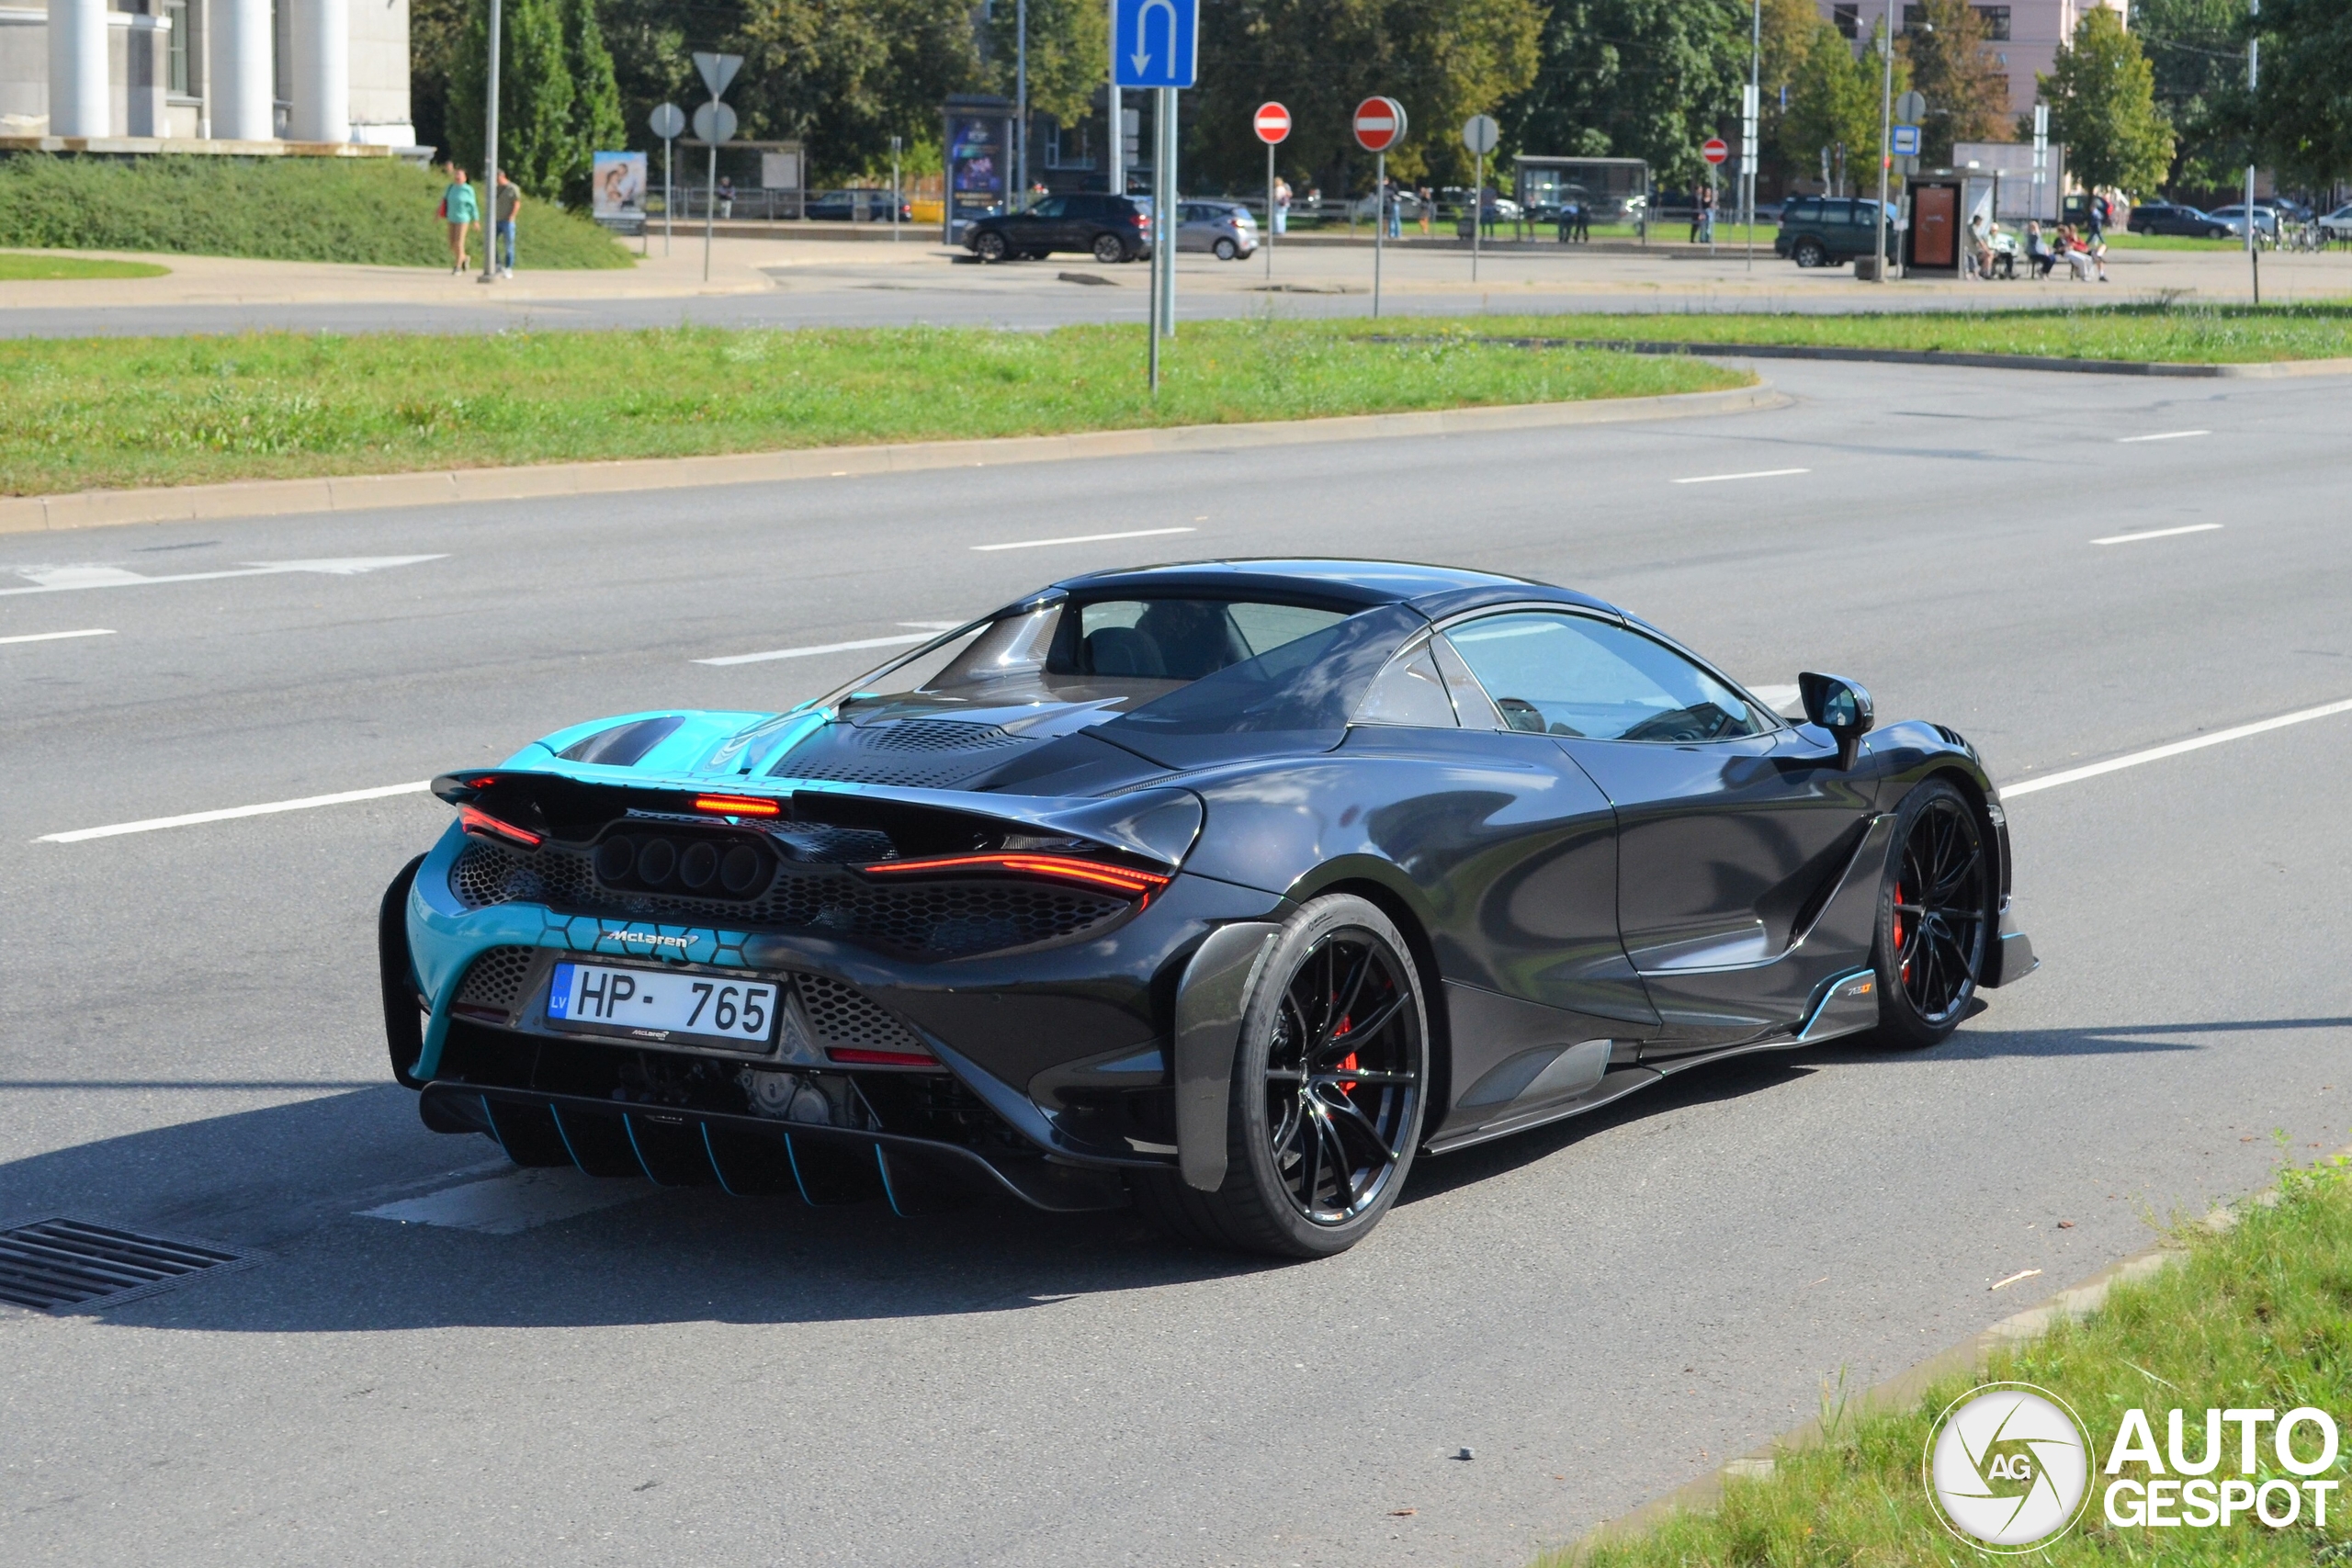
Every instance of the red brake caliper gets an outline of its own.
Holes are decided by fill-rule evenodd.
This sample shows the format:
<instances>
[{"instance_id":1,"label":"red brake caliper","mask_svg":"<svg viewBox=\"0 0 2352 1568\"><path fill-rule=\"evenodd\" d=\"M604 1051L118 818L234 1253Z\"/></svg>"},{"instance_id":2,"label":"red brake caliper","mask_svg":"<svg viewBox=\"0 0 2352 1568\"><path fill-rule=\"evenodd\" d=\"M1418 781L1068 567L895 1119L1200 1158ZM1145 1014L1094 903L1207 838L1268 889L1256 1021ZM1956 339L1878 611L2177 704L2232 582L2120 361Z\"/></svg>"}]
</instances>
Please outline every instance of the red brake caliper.
<instances>
[{"instance_id":1,"label":"red brake caliper","mask_svg":"<svg viewBox=\"0 0 2352 1568\"><path fill-rule=\"evenodd\" d=\"M1907 957L1904 957L1904 918L1899 907L1893 916L1893 936L1897 956L1900 961L1899 976L1906 981L1910 961ZM1895 902L1899 906L1905 898L1903 885L1899 878L1895 894Z\"/></svg>"},{"instance_id":2,"label":"red brake caliper","mask_svg":"<svg viewBox=\"0 0 2352 1568\"><path fill-rule=\"evenodd\" d=\"M1343 1071L1355 1068L1359 1066L1357 1055L1351 1051L1339 1065L1339 1070ZM1343 1037L1349 1032L1351 1026L1351 1018L1343 1018L1334 1032L1334 1038ZM1342 1095L1351 1095L1356 1085L1355 1080L1341 1081L1338 1086Z\"/></svg>"}]
</instances>

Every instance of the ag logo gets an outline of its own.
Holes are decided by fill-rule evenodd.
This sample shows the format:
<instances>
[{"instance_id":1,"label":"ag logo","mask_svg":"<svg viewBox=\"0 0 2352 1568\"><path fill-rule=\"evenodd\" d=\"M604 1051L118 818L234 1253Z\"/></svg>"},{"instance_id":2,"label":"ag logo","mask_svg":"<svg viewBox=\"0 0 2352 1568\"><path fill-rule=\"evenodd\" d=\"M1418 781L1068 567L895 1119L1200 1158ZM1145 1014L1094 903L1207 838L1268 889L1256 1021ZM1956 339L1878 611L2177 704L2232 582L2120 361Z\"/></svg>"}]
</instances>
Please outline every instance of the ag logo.
<instances>
[{"instance_id":1,"label":"ag logo","mask_svg":"<svg viewBox=\"0 0 2352 1568\"><path fill-rule=\"evenodd\" d=\"M1981 1385L1944 1410L1929 1436L1924 1463L1928 1493L1945 1526L1969 1543L1993 1551L2022 1552L2055 1539L2073 1525L2087 1496L2089 1450L2080 1424L2066 1404L2041 1389L2018 1382Z\"/></svg>"}]
</instances>

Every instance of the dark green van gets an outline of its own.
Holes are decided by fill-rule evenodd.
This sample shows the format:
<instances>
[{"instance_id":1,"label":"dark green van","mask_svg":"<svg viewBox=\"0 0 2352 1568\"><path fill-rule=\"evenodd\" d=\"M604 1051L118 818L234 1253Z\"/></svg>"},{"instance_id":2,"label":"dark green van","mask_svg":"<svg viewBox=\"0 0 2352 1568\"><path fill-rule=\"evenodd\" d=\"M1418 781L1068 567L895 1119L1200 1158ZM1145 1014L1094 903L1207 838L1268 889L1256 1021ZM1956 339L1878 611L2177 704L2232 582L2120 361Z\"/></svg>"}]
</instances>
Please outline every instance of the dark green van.
<instances>
[{"instance_id":1,"label":"dark green van","mask_svg":"<svg viewBox=\"0 0 2352 1568\"><path fill-rule=\"evenodd\" d=\"M1877 246L1877 204L1866 199L1804 197L1787 200L1774 247L1777 255L1794 260L1800 267L1842 265L1858 256L1874 255ZM1899 254L1899 242L1894 230L1894 209L1887 208L1888 254Z\"/></svg>"}]
</instances>

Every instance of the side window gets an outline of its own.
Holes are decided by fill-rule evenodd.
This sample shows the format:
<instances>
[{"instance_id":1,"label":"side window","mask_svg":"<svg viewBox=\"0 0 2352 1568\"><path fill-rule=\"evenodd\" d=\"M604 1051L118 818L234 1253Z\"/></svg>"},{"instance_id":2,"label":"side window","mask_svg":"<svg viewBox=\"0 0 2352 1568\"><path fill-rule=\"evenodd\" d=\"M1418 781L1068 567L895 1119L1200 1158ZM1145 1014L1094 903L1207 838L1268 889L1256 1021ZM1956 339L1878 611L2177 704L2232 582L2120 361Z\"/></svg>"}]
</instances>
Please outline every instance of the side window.
<instances>
[{"instance_id":1,"label":"side window","mask_svg":"<svg viewBox=\"0 0 2352 1568\"><path fill-rule=\"evenodd\" d=\"M1784 211L1784 223L1798 224L1818 221L1821 212L1821 207L1818 201L1807 199L1789 202Z\"/></svg>"},{"instance_id":2,"label":"side window","mask_svg":"<svg viewBox=\"0 0 2352 1568\"><path fill-rule=\"evenodd\" d=\"M1748 736L1772 727L1734 692L1683 656L1639 633L1588 616L1548 612L1517 612L1477 619L1452 629L1448 639L1492 701L1508 728L1589 739L1689 743Z\"/></svg>"},{"instance_id":3,"label":"side window","mask_svg":"<svg viewBox=\"0 0 2352 1568\"><path fill-rule=\"evenodd\" d=\"M1066 216L1067 199L1060 197L1049 197L1040 201L1029 209L1031 216L1042 219L1058 219Z\"/></svg>"},{"instance_id":4,"label":"side window","mask_svg":"<svg viewBox=\"0 0 2352 1568\"><path fill-rule=\"evenodd\" d=\"M1374 682L1353 720L1359 724L1453 728L1458 727L1455 711L1427 640L1393 660Z\"/></svg>"}]
</instances>

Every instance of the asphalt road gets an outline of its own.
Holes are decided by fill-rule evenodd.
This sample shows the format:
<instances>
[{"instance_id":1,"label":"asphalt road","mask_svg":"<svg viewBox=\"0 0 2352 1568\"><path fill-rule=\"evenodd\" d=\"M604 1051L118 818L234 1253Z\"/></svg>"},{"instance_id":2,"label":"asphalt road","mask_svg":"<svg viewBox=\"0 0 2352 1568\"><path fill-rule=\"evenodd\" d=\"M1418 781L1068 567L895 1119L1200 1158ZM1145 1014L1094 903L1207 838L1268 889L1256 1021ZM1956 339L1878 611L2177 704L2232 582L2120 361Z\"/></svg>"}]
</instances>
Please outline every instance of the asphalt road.
<instances>
[{"instance_id":1,"label":"asphalt road","mask_svg":"<svg viewBox=\"0 0 2352 1568\"><path fill-rule=\"evenodd\" d=\"M358 515L0 538L0 1224L59 1214L259 1250L263 1262L93 1317L0 1316L0 1554L16 1562L818 1562L999 1565L1517 1563L1813 1415L1825 1379L1877 1380L2146 1244L2155 1219L2260 1185L2280 1155L2344 1144L2352 1092L2347 713L2018 797L2020 912L2046 963L1931 1054L1897 1057L1832 1046L1708 1069L1586 1120L1424 1166L1372 1239L1340 1259L1283 1268L1171 1247L1130 1217L1051 1218L988 1208L922 1220L616 1184L502 1179L488 1144L429 1134L385 1073L371 952L377 891L447 817L421 795L59 844L57 831L419 780L583 716L673 702L769 708L851 675L873 651L710 668L696 658L907 635L1079 570L1215 553L1319 552L1446 559L1587 586L1660 620L1758 683L1823 667L1864 679L1883 715L1939 717L1968 733L2011 782L2352 696L2352 559L2342 547L2343 382L2171 385L2099 378L1793 364L1770 367L1796 407L1724 418ZM978 546L1148 527L1191 533L1005 551ZM252 572L250 564L430 557L362 570Z\"/></svg>"}]
</instances>

